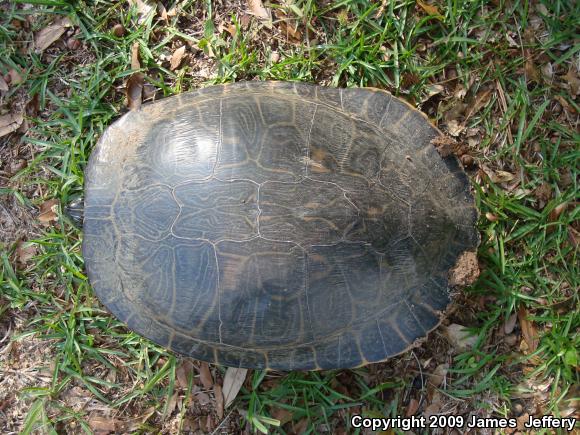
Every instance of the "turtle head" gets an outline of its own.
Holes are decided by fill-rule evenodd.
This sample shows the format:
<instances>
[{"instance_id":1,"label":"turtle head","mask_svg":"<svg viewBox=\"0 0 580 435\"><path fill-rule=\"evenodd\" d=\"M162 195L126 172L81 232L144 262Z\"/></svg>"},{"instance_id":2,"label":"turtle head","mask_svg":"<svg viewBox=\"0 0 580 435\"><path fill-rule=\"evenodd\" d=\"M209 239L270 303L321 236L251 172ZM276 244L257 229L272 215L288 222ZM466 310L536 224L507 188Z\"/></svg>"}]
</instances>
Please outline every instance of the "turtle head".
<instances>
[{"instance_id":1,"label":"turtle head","mask_svg":"<svg viewBox=\"0 0 580 435\"><path fill-rule=\"evenodd\" d=\"M65 215L69 218L76 227L81 228L83 224L84 208L84 202L83 198L77 198L72 201L67 205L65 206L64 211Z\"/></svg>"}]
</instances>

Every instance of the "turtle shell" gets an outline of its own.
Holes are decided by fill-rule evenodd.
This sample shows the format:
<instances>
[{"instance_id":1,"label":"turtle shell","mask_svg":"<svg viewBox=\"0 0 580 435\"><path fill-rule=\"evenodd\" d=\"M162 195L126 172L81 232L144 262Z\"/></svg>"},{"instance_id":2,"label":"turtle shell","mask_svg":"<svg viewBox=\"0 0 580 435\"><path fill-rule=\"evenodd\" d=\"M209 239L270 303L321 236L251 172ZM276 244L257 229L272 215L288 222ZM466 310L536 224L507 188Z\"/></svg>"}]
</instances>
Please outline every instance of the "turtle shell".
<instances>
[{"instance_id":1,"label":"turtle shell","mask_svg":"<svg viewBox=\"0 0 580 435\"><path fill-rule=\"evenodd\" d=\"M178 353L227 366L284 369L318 369L345 368L380 361L404 351L438 325L441 312L449 304L448 273L462 253L477 246L476 212L467 177L453 157L441 158L430 141L440 135L423 114L388 93L372 89L339 89L284 82L249 82L207 88L161 100L124 115L104 132L87 165L83 252L91 284L102 303L132 330Z\"/></svg>"}]
</instances>

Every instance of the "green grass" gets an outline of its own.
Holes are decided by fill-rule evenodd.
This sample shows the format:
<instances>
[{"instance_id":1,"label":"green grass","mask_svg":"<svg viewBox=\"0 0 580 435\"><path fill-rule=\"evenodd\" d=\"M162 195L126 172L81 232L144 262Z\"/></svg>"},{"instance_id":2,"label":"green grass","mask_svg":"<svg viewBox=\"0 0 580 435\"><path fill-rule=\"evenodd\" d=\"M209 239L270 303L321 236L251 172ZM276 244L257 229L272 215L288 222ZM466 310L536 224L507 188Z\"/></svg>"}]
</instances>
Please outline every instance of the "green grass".
<instances>
[{"instance_id":1,"label":"green grass","mask_svg":"<svg viewBox=\"0 0 580 435\"><path fill-rule=\"evenodd\" d=\"M469 403L467 408L485 407L486 398L494 397L492 413L507 416L525 381L551 383L546 411L557 415L572 385L579 383L578 249L571 234L578 221L577 188L580 137L572 124L553 109L556 95L578 110L577 99L554 80L525 81L526 61L531 58L538 71L544 62L567 68L579 58L574 21L580 11L570 2L439 2L440 16L429 16L412 1L386 2L383 13L377 17L381 3L347 0L321 7L310 1L299 1L286 13L311 32L310 44L297 45L255 35L256 23L244 30L240 13L229 16L237 34L217 33L216 12L205 3L182 1L182 14L163 24L151 18L139 24L136 9L128 9L125 2L35 1L33 32L39 30L56 15L67 15L79 29L83 49L52 51L43 56L17 49L23 34L10 23L31 13L12 3L0 23L0 73L19 66L26 81L10 90L6 99L15 98L20 90L38 95L41 116L35 117L21 142L35 146L35 156L0 192L17 198L25 206L37 206L49 198L57 198L63 206L82 193L83 169L100 134L124 109L123 84L131 71L131 46L139 43L142 70L165 97L199 86L253 78L321 82L335 86L371 86L385 88L417 105L425 100L432 83L463 85L471 103L486 86L493 86L490 101L468 119L467 127L480 130L480 139L470 151L478 165L517 174L521 183L511 191L493 182L484 172L472 173L481 217L479 223L482 239L479 255L483 269L479 282L464 292L468 311L476 300L482 304L467 324L480 339L474 348L453 357L443 395ZM100 307L84 274L79 231L61 214L58 223L30 242L39 248L33 264L22 271L14 267L15 246L4 246L0 266L0 288L3 304L0 315L33 309L28 326L11 339L21 341L34 334L54 346L55 358L51 385L23 390L20 395L31 402L24 433L41 426L48 432L73 423L89 432L86 413L64 406L60 396L73 385L81 386L102 402L115 409L154 407L161 415L174 392L179 359L132 333ZM356 411L371 416L403 415L410 397L426 390L412 385L418 369L409 353L380 375L372 369L274 375L259 371L252 372L237 400L242 428L247 422L257 431L279 430L275 416L285 409L296 424L306 418L305 430L316 433L326 428L349 427L347 415ZM540 335L539 347L529 356L519 351L520 342L508 348L497 336L507 318L524 306ZM161 54L170 55L174 41L188 41L198 47L195 63L172 72L158 61ZM422 107L445 128L445 113L461 102L451 99L438 101L437 95ZM554 194L541 209L534 190L545 183ZM216 76L200 81L196 67L214 64ZM124 23L128 33L119 39L109 31L116 22ZM111 381L93 374L106 372L118 373ZM540 36L531 28L539 20L544 31ZM413 371L391 369L406 362ZM27 195L41 186L43 197ZM280 61L272 62L272 50L280 53ZM517 42L511 47L506 34ZM506 95L504 108L499 89ZM486 212L498 218L490 222ZM457 78L448 75L452 68Z\"/></svg>"}]
</instances>

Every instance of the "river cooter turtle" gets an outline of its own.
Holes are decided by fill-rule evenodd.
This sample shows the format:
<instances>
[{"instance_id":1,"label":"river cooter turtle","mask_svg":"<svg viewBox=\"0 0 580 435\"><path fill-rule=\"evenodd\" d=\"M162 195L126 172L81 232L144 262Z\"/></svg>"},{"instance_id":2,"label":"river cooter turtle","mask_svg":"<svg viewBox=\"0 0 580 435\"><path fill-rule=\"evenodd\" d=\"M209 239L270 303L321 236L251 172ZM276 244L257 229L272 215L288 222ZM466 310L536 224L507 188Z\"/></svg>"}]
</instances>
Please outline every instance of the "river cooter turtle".
<instances>
[{"instance_id":1,"label":"river cooter turtle","mask_svg":"<svg viewBox=\"0 0 580 435\"><path fill-rule=\"evenodd\" d=\"M431 141L441 135L422 113L384 91L373 89L339 89L287 82L248 82L212 87L164 99L125 114L106 130L93 152L86 168L83 253L90 282L103 304L132 330L178 353L201 360L231 366L288 370L346 368L380 361L404 351L439 324L440 314L449 303L448 274L464 251L473 251L478 244L477 215L467 178L454 157L440 157Z\"/></svg>"}]
</instances>

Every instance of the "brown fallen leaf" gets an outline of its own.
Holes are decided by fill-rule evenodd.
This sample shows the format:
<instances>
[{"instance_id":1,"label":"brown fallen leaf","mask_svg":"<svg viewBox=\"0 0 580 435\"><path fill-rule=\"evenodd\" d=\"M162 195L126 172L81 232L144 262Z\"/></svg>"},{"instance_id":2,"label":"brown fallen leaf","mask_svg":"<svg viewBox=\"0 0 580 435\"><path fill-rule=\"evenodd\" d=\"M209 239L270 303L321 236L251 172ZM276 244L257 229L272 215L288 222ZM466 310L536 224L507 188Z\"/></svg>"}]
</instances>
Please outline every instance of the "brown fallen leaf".
<instances>
[{"instance_id":1,"label":"brown fallen leaf","mask_svg":"<svg viewBox=\"0 0 580 435\"><path fill-rule=\"evenodd\" d=\"M162 20L166 22L167 23L169 19L169 17L166 9L164 5L159 1L157 3L157 11Z\"/></svg>"},{"instance_id":2,"label":"brown fallen leaf","mask_svg":"<svg viewBox=\"0 0 580 435\"><path fill-rule=\"evenodd\" d=\"M426 3L420 0L417 0L417 5L425 12L429 15L432 16L439 16L441 15L437 7L437 6Z\"/></svg>"},{"instance_id":3,"label":"brown fallen leaf","mask_svg":"<svg viewBox=\"0 0 580 435\"><path fill-rule=\"evenodd\" d=\"M223 419L224 415L224 398L221 386L215 383L214 388L214 394L215 398L216 406L215 405L216 412L220 420Z\"/></svg>"},{"instance_id":4,"label":"brown fallen leaf","mask_svg":"<svg viewBox=\"0 0 580 435\"><path fill-rule=\"evenodd\" d=\"M47 49L51 45L55 42L63 35L67 28L72 26L72 23L68 17L63 17L39 31L35 36L34 41L34 47L36 52L39 53Z\"/></svg>"},{"instance_id":5,"label":"brown fallen leaf","mask_svg":"<svg viewBox=\"0 0 580 435\"><path fill-rule=\"evenodd\" d=\"M531 82L540 83L540 73L536 67L532 58L531 55L527 55L525 63L524 68L525 75L527 80L527 82Z\"/></svg>"},{"instance_id":6,"label":"brown fallen leaf","mask_svg":"<svg viewBox=\"0 0 580 435\"><path fill-rule=\"evenodd\" d=\"M280 31L284 34L289 41L294 43L298 43L302 41L302 33L297 26L294 26L289 23L290 22L282 21L279 23L280 27Z\"/></svg>"},{"instance_id":7,"label":"brown fallen leaf","mask_svg":"<svg viewBox=\"0 0 580 435\"><path fill-rule=\"evenodd\" d=\"M151 406L140 416L123 421L117 423L117 433L131 433L139 430L142 425L154 414L156 410L154 406Z\"/></svg>"},{"instance_id":8,"label":"brown fallen leaf","mask_svg":"<svg viewBox=\"0 0 580 435\"><path fill-rule=\"evenodd\" d=\"M214 382L213 383L213 378L210 371L209 366L207 362L201 362L199 370L200 372L200 379L204 388L209 389L213 386Z\"/></svg>"},{"instance_id":9,"label":"brown fallen leaf","mask_svg":"<svg viewBox=\"0 0 580 435\"><path fill-rule=\"evenodd\" d=\"M17 245L15 253L16 253L16 258L17 264L21 266L25 266L37 253L37 249L36 245L27 243L28 242L19 241Z\"/></svg>"},{"instance_id":10,"label":"brown fallen leaf","mask_svg":"<svg viewBox=\"0 0 580 435\"><path fill-rule=\"evenodd\" d=\"M415 415L419 408L419 402L415 399L411 399L407 407L406 412L406 417L410 417L413 415Z\"/></svg>"},{"instance_id":11,"label":"brown fallen leaf","mask_svg":"<svg viewBox=\"0 0 580 435\"><path fill-rule=\"evenodd\" d=\"M183 46L179 48L174 51L171 57L170 64L170 70L172 71L178 68L179 67L181 63L186 50L186 46L184 44Z\"/></svg>"},{"instance_id":12,"label":"brown fallen leaf","mask_svg":"<svg viewBox=\"0 0 580 435\"><path fill-rule=\"evenodd\" d=\"M474 99L473 103L470 107L464 119L463 124L465 125L468 119L475 114L488 103L491 97L492 93L492 89L485 89L485 90L478 92Z\"/></svg>"},{"instance_id":13,"label":"brown fallen leaf","mask_svg":"<svg viewBox=\"0 0 580 435\"><path fill-rule=\"evenodd\" d=\"M38 219L41 223L46 224L58 220L57 210L58 212L58 205L59 201L56 199L51 199L47 201L40 205L40 211Z\"/></svg>"},{"instance_id":14,"label":"brown fallen leaf","mask_svg":"<svg viewBox=\"0 0 580 435\"><path fill-rule=\"evenodd\" d=\"M74 38L69 38L66 43L67 47L71 50L76 50L80 48L82 44L78 39Z\"/></svg>"},{"instance_id":15,"label":"brown fallen leaf","mask_svg":"<svg viewBox=\"0 0 580 435\"><path fill-rule=\"evenodd\" d=\"M543 209L552 196L552 186L548 183L544 182L534 190L534 195L538 200L538 209Z\"/></svg>"},{"instance_id":16,"label":"brown fallen leaf","mask_svg":"<svg viewBox=\"0 0 580 435\"><path fill-rule=\"evenodd\" d=\"M189 359L184 359L182 363L178 366L176 370L176 374L177 382L178 386L184 389L188 388L190 379L192 377L193 373L194 366Z\"/></svg>"},{"instance_id":17,"label":"brown fallen leaf","mask_svg":"<svg viewBox=\"0 0 580 435\"><path fill-rule=\"evenodd\" d=\"M7 92L9 89L8 85L3 76L0 73L0 91L5 92Z\"/></svg>"},{"instance_id":18,"label":"brown fallen leaf","mask_svg":"<svg viewBox=\"0 0 580 435\"><path fill-rule=\"evenodd\" d=\"M528 313L525 307L522 304L519 309L517 314L519 323L521 328L523 337L527 345L530 352L534 352L537 348L539 344L539 337L536 329L533 322L528 319Z\"/></svg>"},{"instance_id":19,"label":"brown fallen leaf","mask_svg":"<svg viewBox=\"0 0 580 435\"><path fill-rule=\"evenodd\" d=\"M553 222L557 220L562 213L567 208L568 204L567 202L562 202L564 203L561 203L553 209L550 213L548 217L549 222Z\"/></svg>"},{"instance_id":20,"label":"brown fallen leaf","mask_svg":"<svg viewBox=\"0 0 580 435\"><path fill-rule=\"evenodd\" d=\"M27 167L28 163L26 160L22 159L14 159L14 160L10 162L8 169L8 174L13 175L17 174L18 172Z\"/></svg>"},{"instance_id":21,"label":"brown fallen leaf","mask_svg":"<svg viewBox=\"0 0 580 435\"><path fill-rule=\"evenodd\" d=\"M210 403L211 401L209 395L201 391L195 393L195 397L199 402L202 405L206 405Z\"/></svg>"},{"instance_id":22,"label":"brown fallen leaf","mask_svg":"<svg viewBox=\"0 0 580 435\"><path fill-rule=\"evenodd\" d=\"M144 75L141 73L133 73L129 78L127 82L126 87L127 107L131 110L139 110L141 106L144 82Z\"/></svg>"},{"instance_id":23,"label":"brown fallen leaf","mask_svg":"<svg viewBox=\"0 0 580 435\"><path fill-rule=\"evenodd\" d=\"M128 0L130 6L135 6L137 10L138 16L139 14L138 21L139 24L143 23L149 16L149 14L156 11L156 5L147 1L143 0Z\"/></svg>"},{"instance_id":24,"label":"brown fallen leaf","mask_svg":"<svg viewBox=\"0 0 580 435\"><path fill-rule=\"evenodd\" d=\"M428 418L439 413L441 407L440 403L434 403L428 406L427 406L423 412L424 417Z\"/></svg>"},{"instance_id":25,"label":"brown fallen leaf","mask_svg":"<svg viewBox=\"0 0 580 435\"><path fill-rule=\"evenodd\" d=\"M238 368L228 367L224 379L223 386L223 390L225 405L226 408L233 402L240 390L242 385L245 380L248 370L244 368Z\"/></svg>"},{"instance_id":26,"label":"brown fallen leaf","mask_svg":"<svg viewBox=\"0 0 580 435\"><path fill-rule=\"evenodd\" d=\"M8 114L0 116L0 137L2 137L13 132L17 130L23 122L24 119L22 113L12 114Z\"/></svg>"},{"instance_id":27,"label":"brown fallen leaf","mask_svg":"<svg viewBox=\"0 0 580 435\"><path fill-rule=\"evenodd\" d=\"M174 393L170 398L168 402L163 416L163 420L167 419L173 412L176 408L179 396L179 392L174 392Z\"/></svg>"},{"instance_id":28,"label":"brown fallen leaf","mask_svg":"<svg viewBox=\"0 0 580 435\"><path fill-rule=\"evenodd\" d=\"M274 419L278 420L280 422L280 426L282 426L292 420L292 416L293 416L292 412L288 411L287 409L281 408L271 408L270 413Z\"/></svg>"},{"instance_id":29,"label":"brown fallen leaf","mask_svg":"<svg viewBox=\"0 0 580 435\"><path fill-rule=\"evenodd\" d=\"M557 95L553 98L555 98L569 114L573 115L577 112L576 111L575 107L570 104L563 95Z\"/></svg>"},{"instance_id":30,"label":"brown fallen leaf","mask_svg":"<svg viewBox=\"0 0 580 435\"><path fill-rule=\"evenodd\" d=\"M515 179L517 177L511 173L506 171L498 170L494 171L494 170L485 165L481 165L481 168L493 183L497 184L506 183Z\"/></svg>"},{"instance_id":31,"label":"brown fallen leaf","mask_svg":"<svg viewBox=\"0 0 580 435\"><path fill-rule=\"evenodd\" d=\"M9 70L8 75L10 79L10 83L11 85L15 85L19 84L23 82L22 71L17 71L19 70L13 68Z\"/></svg>"},{"instance_id":32,"label":"brown fallen leaf","mask_svg":"<svg viewBox=\"0 0 580 435\"><path fill-rule=\"evenodd\" d=\"M455 324L451 324L445 329L446 336L453 347L460 351L467 350L474 347L478 340L478 336L473 334L466 329L463 325Z\"/></svg>"},{"instance_id":33,"label":"brown fallen leaf","mask_svg":"<svg viewBox=\"0 0 580 435\"><path fill-rule=\"evenodd\" d=\"M131 57L131 69L136 70L140 69L141 68L139 56L139 44L138 42L134 42L132 46Z\"/></svg>"},{"instance_id":34,"label":"brown fallen leaf","mask_svg":"<svg viewBox=\"0 0 580 435\"><path fill-rule=\"evenodd\" d=\"M505 334L511 334L513 331L517 322L517 315L518 314L514 313L511 315L505 320L503 328Z\"/></svg>"},{"instance_id":35,"label":"brown fallen leaf","mask_svg":"<svg viewBox=\"0 0 580 435\"><path fill-rule=\"evenodd\" d=\"M578 76L578 74L574 68L575 67L571 65L566 75L562 76L566 81L570 89L572 96L577 96L580 92L580 79Z\"/></svg>"},{"instance_id":36,"label":"brown fallen leaf","mask_svg":"<svg viewBox=\"0 0 580 435\"><path fill-rule=\"evenodd\" d=\"M298 28L298 26L294 19L288 17L286 13L280 9L275 10L275 16L281 33L285 34L286 38L291 42L298 43L302 41L302 32Z\"/></svg>"},{"instance_id":37,"label":"brown fallen leaf","mask_svg":"<svg viewBox=\"0 0 580 435\"><path fill-rule=\"evenodd\" d=\"M305 418L304 418L299 421L295 423L293 421L292 426L292 433L299 434L301 434L305 433L309 423L309 419Z\"/></svg>"},{"instance_id":38,"label":"brown fallen leaf","mask_svg":"<svg viewBox=\"0 0 580 435\"><path fill-rule=\"evenodd\" d=\"M447 374L449 368L449 364L439 364L435 369L428 377L429 384L436 388L440 386L444 381Z\"/></svg>"},{"instance_id":39,"label":"brown fallen leaf","mask_svg":"<svg viewBox=\"0 0 580 435\"><path fill-rule=\"evenodd\" d=\"M88 418L88 425L96 435L106 435L112 433L116 431L116 425L115 427L116 420L108 417L97 415L93 415Z\"/></svg>"},{"instance_id":40,"label":"brown fallen leaf","mask_svg":"<svg viewBox=\"0 0 580 435\"><path fill-rule=\"evenodd\" d=\"M248 0L248 7L251 14L261 19L267 20L271 19L271 17L269 11L263 5L262 1L260 0Z\"/></svg>"},{"instance_id":41,"label":"brown fallen leaf","mask_svg":"<svg viewBox=\"0 0 580 435\"><path fill-rule=\"evenodd\" d=\"M461 124L456 120L452 119L447 122L447 130L450 135L453 136L457 137L458 136L465 130L465 126Z\"/></svg>"}]
</instances>

